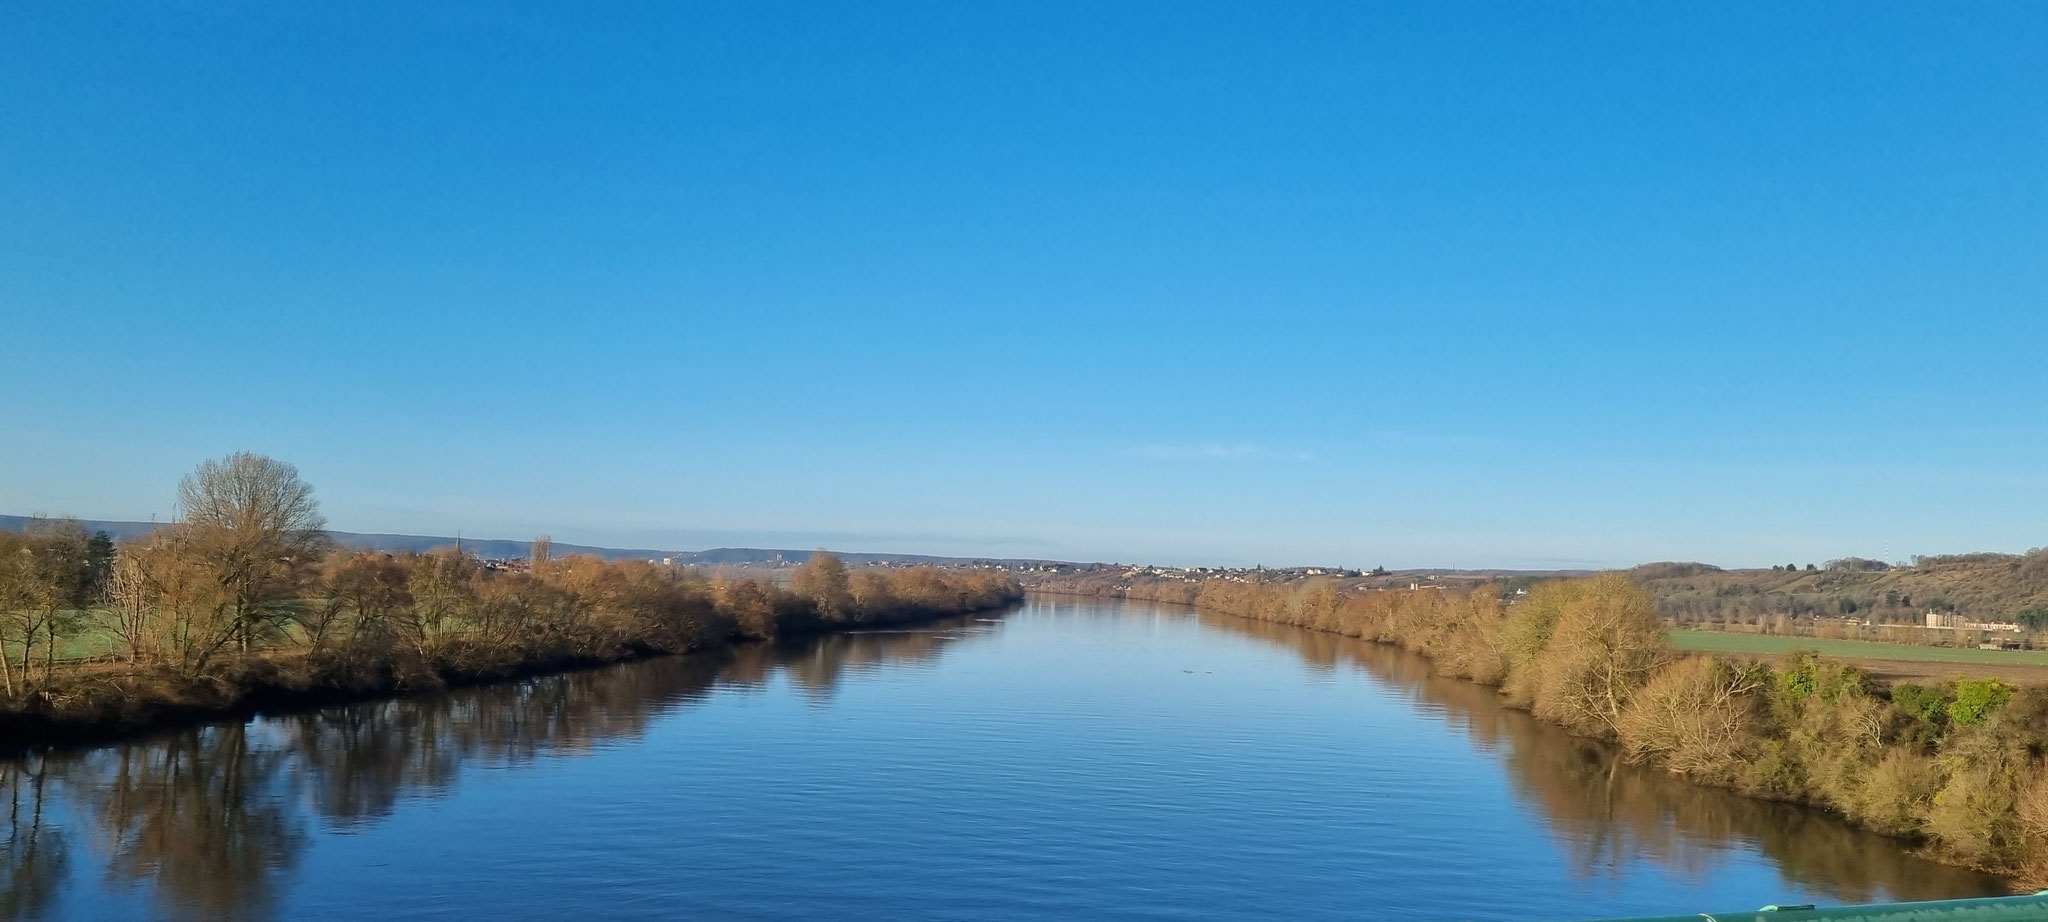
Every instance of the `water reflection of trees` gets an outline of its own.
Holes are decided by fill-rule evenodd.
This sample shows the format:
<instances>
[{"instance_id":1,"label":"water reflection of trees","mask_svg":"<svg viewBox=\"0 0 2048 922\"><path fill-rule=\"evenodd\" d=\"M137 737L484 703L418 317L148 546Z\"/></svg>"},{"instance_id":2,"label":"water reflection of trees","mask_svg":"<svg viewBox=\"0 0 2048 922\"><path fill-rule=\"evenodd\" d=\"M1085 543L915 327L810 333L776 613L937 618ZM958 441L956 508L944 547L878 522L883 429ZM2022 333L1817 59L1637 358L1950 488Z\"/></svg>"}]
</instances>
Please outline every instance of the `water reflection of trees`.
<instances>
[{"instance_id":1,"label":"water reflection of trees","mask_svg":"<svg viewBox=\"0 0 2048 922\"><path fill-rule=\"evenodd\" d=\"M87 806L94 849L107 856L106 874L109 882L153 881L170 911L196 918L250 918L268 915L273 897L270 884L275 875L292 867L305 840L305 821L288 799L290 753L254 742L248 725L193 728L142 744L89 752L62 765L59 778L75 803Z\"/></svg>"},{"instance_id":2,"label":"water reflection of trees","mask_svg":"<svg viewBox=\"0 0 2048 922\"><path fill-rule=\"evenodd\" d=\"M923 631L834 635L778 646L760 645L699 656L674 657L462 690L434 698L369 702L255 720L245 724L198 726L98 749L53 751L0 762L0 796L7 796L7 825L0 832L0 919L43 918L60 905L75 846L88 846L112 888L146 887L163 916L206 919L265 918L276 914L278 893L307 845L312 823L347 828L377 822L405 798L442 796L469 768L525 764L548 756L576 756L609 744L640 738L658 719L705 698L717 687L762 687L780 673L807 696L827 697L846 674L873 666L930 660L976 625L963 619ZM62 807L62 824L50 816Z\"/></svg>"},{"instance_id":3,"label":"water reflection of trees","mask_svg":"<svg viewBox=\"0 0 2048 922\"><path fill-rule=\"evenodd\" d=\"M4 862L5 879L0 881L0 910L9 918L32 918L46 915L68 866L66 843L61 834L44 821L43 798L48 778L48 759L31 758L0 765L0 788L7 798L7 826L0 838L0 862Z\"/></svg>"},{"instance_id":4,"label":"water reflection of trees","mask_svg":"<svg viewBox=\"0 0 2048 922\"><path fill-rule=\"evenodd\" d=\"M1915 858L1905 843L1856 829L1819 810L1751 798L1698 785L1621 760L1614 748L1573 736L1502 705L1493 689L1433 674L1426 660L1398 649L1332 634L1208 613L1199 616L1207 626L1284 646L1318 669L1335 670L1349 664L1366 671L1386 687L1399 690L1420 710L1437 714L1483 749L1499 755L1518 794L1536 807L1575 871L1590 878L1619 868L1632 856L1645 856L1666 867L1699 877L1725 858L1731 848L1746 843L1771 860L1788 879L1846 902L1979 896L2004 889L2000 879Z\"/></svg>"},{"instance_id":5,"label":"water reflection of trees","mask_svg":"<svg viewBox=\"0 0 2048 922\"><path fill-rule=\"evenodd\" d=\"M961 637L985 626L971 620L949 622L944 630L877 630L828 635L806 643L801 648L776 651L777 661L792 683L810 697L820 700L828 698L845 677L877 668L931 660ZM768 650L757 648L746 652L758 656L768 656Z\"/></svg>"}]
</instances>

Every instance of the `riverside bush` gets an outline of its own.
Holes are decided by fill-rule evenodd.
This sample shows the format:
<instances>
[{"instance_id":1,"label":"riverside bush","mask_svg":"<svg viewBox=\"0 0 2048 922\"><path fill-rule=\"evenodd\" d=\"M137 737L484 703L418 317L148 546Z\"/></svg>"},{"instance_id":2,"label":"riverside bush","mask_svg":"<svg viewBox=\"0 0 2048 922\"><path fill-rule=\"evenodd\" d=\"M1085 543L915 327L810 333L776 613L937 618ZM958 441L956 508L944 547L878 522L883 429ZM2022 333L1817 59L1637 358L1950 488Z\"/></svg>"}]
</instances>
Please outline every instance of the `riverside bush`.
<instances>
[{"instance_id":1,"label":"riverside bush","mask_svg":"<svg viewBox=\"0 0 2048 922\"><path fill-rule=\"evenodd\" d=\"M1114 590L1124 597L1188 603L1240 617L1313 628L1400 646L1428 657L1444 673L1497 686L1507 702L1583 735L1615 741L1629 756L1704 783L1828 808L1873 830L1923 842L1933 857L2014 875L2025 884L2048 884L2048 687L2019 688L1991 679L1882 687L1860 669L1810 653L1793 654L1775 664L1713 656L1681 656L1667 644L1650 598L1625 575L1536 583L1521 597L1504 596L1491 586L1468 594L1435 589L1339 592L1325 581L1270 584L1224 580L1131 585ZM1040 588L1089 592L1104 588L1051 581Z\"/></svg>"}]
</instances>

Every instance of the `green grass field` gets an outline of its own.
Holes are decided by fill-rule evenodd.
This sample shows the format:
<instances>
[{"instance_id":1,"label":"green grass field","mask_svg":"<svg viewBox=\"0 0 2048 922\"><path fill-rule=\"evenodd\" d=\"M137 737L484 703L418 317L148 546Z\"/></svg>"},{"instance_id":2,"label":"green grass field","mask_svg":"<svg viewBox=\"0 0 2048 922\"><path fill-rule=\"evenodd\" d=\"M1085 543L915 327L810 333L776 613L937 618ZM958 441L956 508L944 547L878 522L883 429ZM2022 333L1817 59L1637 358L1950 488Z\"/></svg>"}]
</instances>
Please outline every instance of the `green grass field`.
<instances>
[{"instance_id":1,"label":"green grass field","mask_svg":"<svg viewBox=\"0 0 2048 922\"><path fill-rule=\"evenodd\" d=\"M82 630L61 639L57 657L61 661L65 661L97 657L114 653L121 649L120 642L106 623L113 617L104 610L94 610L81 613ZM0 649L11 661L18 660L20 653L19 643L0 644Z\"/></svg>"},{"instance_id":2,"label":"green grass field","mask_svg":"<svg viewBox=\"0 0 2048 922\"><path fill-rule=\"evenodd\" d=\"M1798 650L1814 650L1825 656L1842 659L1871 659L1987 665L2048 666L2048 651L2014 651L1947 648L1905 644L1822 639L1805 637L1730 633L1711 631L1673 630L1669 634L1675 646L1688 651L1758 655L1782 654Z\"/></svg>"},{"instance_id":3,"label":"green grass field","mask_svg":"<svg viewBox=\"0 0 2048 922\"><path fill-rule=\"evenodd\" d=\"M126 648L111 626L113 613L104 609L94 609L78 613L80 625L76 632L61 639L57 655L59 662L65 662L119 655ZM275 642L287 645L306 641L303 633L294 626L287 625L281 640ZM0 643L0 655L4 655L12 662L18 662L21 646L17 643Z\"/></svg>"}]
</instances>

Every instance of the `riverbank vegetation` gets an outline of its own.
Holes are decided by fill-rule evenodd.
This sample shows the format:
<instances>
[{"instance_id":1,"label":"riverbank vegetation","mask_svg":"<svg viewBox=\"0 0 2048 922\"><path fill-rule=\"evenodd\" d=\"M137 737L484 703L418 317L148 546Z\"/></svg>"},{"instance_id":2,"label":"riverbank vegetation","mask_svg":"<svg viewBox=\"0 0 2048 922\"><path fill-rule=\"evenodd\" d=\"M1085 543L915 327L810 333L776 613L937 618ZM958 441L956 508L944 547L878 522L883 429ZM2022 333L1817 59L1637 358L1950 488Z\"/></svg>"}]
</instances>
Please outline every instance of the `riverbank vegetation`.
<instances>
[{"instance_id":1,"label":"riverbank vegetation","mask_svg":"<svg viewBox=\"0 0 2048 922\"><path fill-rule=\"evenodd\" d=\"M154 919L268 919L315 843L317 826L364 831L402 810L405 801L446 798L473 772L507 770L581 756L641 738L663 717L707 705L716 689L764 690L780 682L809 699L829 699L846 675L893 664L929 663L968 634L955 631L868 631L820 634L786 643L743 644L698 655L659 658L619 669L577 670L425 697L360 701L321 710L284 713L259 721L187 725L98 748L59 748L0 760L0 920L75 918L62 911L70 881L91 880L149 895ZM79 866L105 858L98 875Z\"/></svg>"},{"instance_id":2,"label":"riverbank vegetation","mask_svg":"<svg viewBox=\"0 0 2048 922\"><path fill-rule=\"evenodd\" d=\"M457 684L803 634L942 617L1001 606L1022 595L1014 582L993 572L928 569L851 570L823 551L796 571L786 587L768 578L737 578L648 563L538 553L518 566L492 565L455 550L392 554L331 549L313 493L291 466L252 454L205 463L180 485L181 520L118 549L72 524L45 521L19 533L0 531L0 738L10 744L108 734L173 720L283 704L432 691ZM87 631L110 637L119 654L99 661L66 661L58 651Z\"/></svg>"},{"instance_id":3,"label":"riverbank vegetation","mask_svg":"<svg viewBox=\"0 0 2048 922\"><path fill-rule=\"evenodd\" d=\"M1497 687L1509 703L1584 736L1614 741L1632 758L1699 781L1761 797L1819 805L1874 830L1919 841L1934 858L2008 874L2030 885L2048 885L2048 686L2017 687L1991 678L1883 685L1853 666L1806 653L1771 661L1683 653L1670 645L1653 596L1624 574L1538 583L1524 595L1504 595L1496 589L1344 592L1327 583L1273 585L1223 580L1129 585L1119 596L1195 604L1210 611L1395 644L1430 659L1440 673ZM1048 583L1035 589L1085 591L1087 587Z\"/></svg>"},{"instance_id":4,"label":"riverbank vegetation","mask_svg":"<svg viewBox=\"0 0 2048 922\"><path fill-rule=\"evenodd\" d=\"M1943 899L1991 894L2005 880L1957 868L1938 870L1916 860L1912 850L1884 837L1857 833L1812 807L1750 796L1722 787L1698 784L1639 759L1631 760L1617 745L1557 731L1523 710L1505 707L1497 689L1446 675L1429 662L1391 645L1204 610L1195 616L1215 629L1260 640L1289 651L1319 670L1357 669L1441 717L1477 749L1499 759L1505 780L1541 814L1541 825L1578 874L1592 879L1612 869L1621 855L1644 855L1666 866L1701 875L1726 859L1726 850L1739 840L1770 859L1790 879L1821 887L1842 903Z\"/></svg>"}]
</instances>

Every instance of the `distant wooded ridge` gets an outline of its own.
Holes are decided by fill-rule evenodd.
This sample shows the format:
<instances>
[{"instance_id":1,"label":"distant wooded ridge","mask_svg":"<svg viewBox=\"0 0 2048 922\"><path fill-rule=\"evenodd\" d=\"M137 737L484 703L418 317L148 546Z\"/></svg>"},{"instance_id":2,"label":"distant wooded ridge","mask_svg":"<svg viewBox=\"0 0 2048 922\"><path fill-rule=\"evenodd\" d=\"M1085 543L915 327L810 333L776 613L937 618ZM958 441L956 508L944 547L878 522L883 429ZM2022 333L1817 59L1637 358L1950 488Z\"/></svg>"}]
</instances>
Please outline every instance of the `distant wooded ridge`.
<instances>
[{"instance_id":1,"label":"distant wooded ridge","mask_svg":"<svg viewBox=\"0 0 2048 922\"><path fill-rule=\"evenodd\" d=\"M678 564L703 566L806 562L818 549L723 547L694 551L645 548L617 548L555 542L551 545L555 554L586 554L608 560L670 558ZM858 552L829 549L845 563L854 566L885 564L952 566L989 563L1017 566L1061 564L1075 566L1125 566L1121 564L1036 558L1011 558ZM349 549L422 552L456 545L458 537L328 531L324 532L338 544ZM1440 574L1482 578L1495 577L1589 575L1596 570L1539 570L1414 568L1386 571L1390 574ZM488 539L465 537L459 539L464 550L482 559L522 559L530 553L531 539ZM126 541L147 535L165 523L82 519L81 523L88 532L104 531L116 541ZM35 517L0 514L0 529L19 530ZM1341 567L1265 567L1269 570L1337 572ZM1200 569L1256 569L1249 566L1232 568L1212 567Z\"/></svg>"},{"instance_id":2,"label":"distant wooded ridge","mask_svg":"<svg viewBox=\"0 0 2048 922\"><path fill-rule=\"evenodd\" d=\"M786 562L797 565L808 560L817 549L715 548L697 551L602 547L553 542L556 555L585 554L608 560L670 558L676 563L690 565L729 565ZM338 544L349 549L422 552L456 545L458 537L346 532L329 530L325 533ZM834 551L848 565L905 564L952 566L979 563L1021 565L1059 562L1035 559L933 556L910 554ZM461 546L476 557L511 559L527 557L531 546L530 539L485 539L461 537ZM166 523L105 520L79 520L87 532L104 531L117 542L146 536ZM34 517L0 514L0 529L20 530Z\"/></svg>"},{"instance_id":3,"label":"distant wooded ridge","mask_svg":"<svg viewBox=\"0 0 2048 922\"><path fill-rule=\"evenodd\" d=\"M1618 568L1644 584L1658 597L1666 614L1684 620L1702 620L1724 608L1742 608L1745 616L1781 612L1797 615L1868 611L1881 605L1913 607L1924 599L1941 609L1963 602L1973 609L2014 610L2048 606L2048 550L2039 549L2025 554L1975 553L1924 556L1896 564L1856 557L1772 567L1726 568L1705 563L1662 561ZM591 555L607 560L671 558L676 564L705 566L785 563L802 564L818 549L723 547L693 551L592 546L554 542L554 553ZM831 551L850 566L885 564L955 566L989 563L1017 566L1057 564L1090 567L1125 567L1140 570L1254 570L1253 566L1188 568L1031 558L1008 558ZM1430 575L1477 580L1584 576L1607 571L1596 568L1533 569L1412 567L1385 570L1380 576L1405 578ZM337 544L350 549L421 552L456 545L458 537L326 531ZM532 539L486 539L461 537L462 548L479 558L520 559L528 556ZM164 523L110 520L80 520L87 531L105 531L118 542L146 535ZM1776 604L1742 606L1731 602L1704 604L1690 596L1700 582L1718 579L1732 584L1706 594L1728 599L1740 596L1770 596ZM1345 568L1304 566L1262 568L1287 575L1342 574ZM1939 570L1961 585L1913 586L1915 575ZM0 514L0 529L19 530L34 517ZM1777 601L1779 596L1802 596L1790 604ZM1895 582L1902 591L1886 594Z\"/></svg>"}]
</instances>

